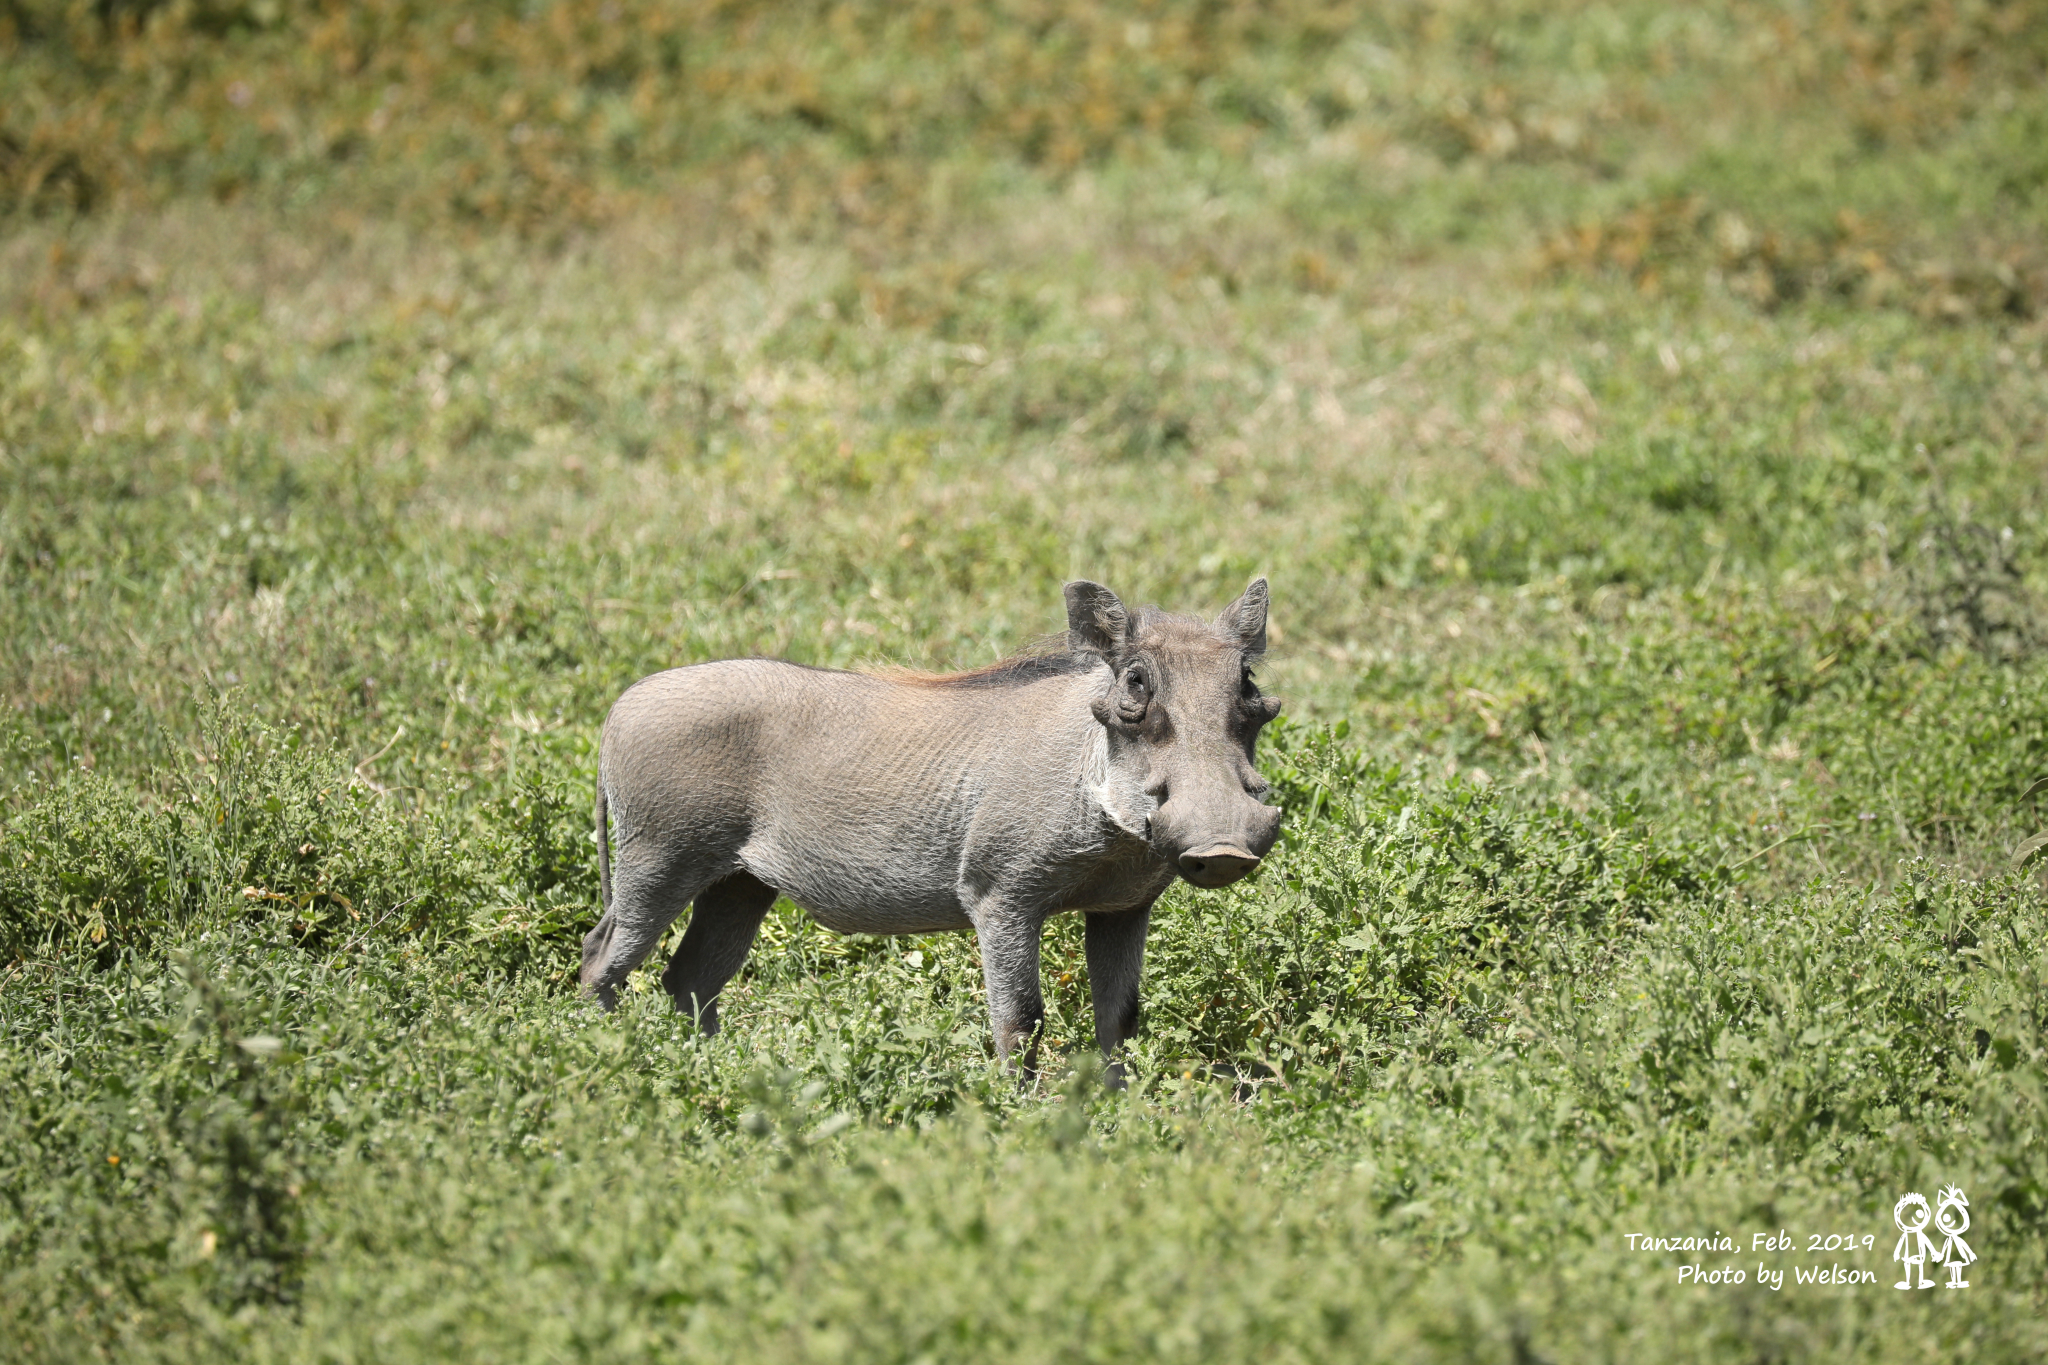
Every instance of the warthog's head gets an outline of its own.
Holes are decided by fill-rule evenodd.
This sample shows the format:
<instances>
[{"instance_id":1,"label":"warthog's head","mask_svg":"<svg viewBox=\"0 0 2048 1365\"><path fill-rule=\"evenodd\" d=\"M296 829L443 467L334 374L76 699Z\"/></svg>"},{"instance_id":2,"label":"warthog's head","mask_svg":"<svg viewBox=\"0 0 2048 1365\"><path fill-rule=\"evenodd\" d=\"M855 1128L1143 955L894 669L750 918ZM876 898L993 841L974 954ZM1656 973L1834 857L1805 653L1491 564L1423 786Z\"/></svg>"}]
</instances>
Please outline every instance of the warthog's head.
<instances>
[{"instance_id":1,"label":"warthog's head","mask_svg":"<svg viewBox=\"0 0 2048 1365\"><path fill-rule=\"evenodd\" d=\"M1202 887L1223 887L1252 871L1277 838L1282 811L1261 802L1267 786L1252 762L1259 729L1280 711L1279 700L1261 695L1251 673L1265 647L1269 586L1261 577L1211 623L1145 608L1132 614L1108 588L1085 580L1066 585L1070 643L1076 651L1095 654L1108 663L1113 675L1107 691L1093 702L1093 713L1107 733L1112 785L1142 792L1150 804L1146 836L1189 882Z\"/></svg>"}]
</instances>

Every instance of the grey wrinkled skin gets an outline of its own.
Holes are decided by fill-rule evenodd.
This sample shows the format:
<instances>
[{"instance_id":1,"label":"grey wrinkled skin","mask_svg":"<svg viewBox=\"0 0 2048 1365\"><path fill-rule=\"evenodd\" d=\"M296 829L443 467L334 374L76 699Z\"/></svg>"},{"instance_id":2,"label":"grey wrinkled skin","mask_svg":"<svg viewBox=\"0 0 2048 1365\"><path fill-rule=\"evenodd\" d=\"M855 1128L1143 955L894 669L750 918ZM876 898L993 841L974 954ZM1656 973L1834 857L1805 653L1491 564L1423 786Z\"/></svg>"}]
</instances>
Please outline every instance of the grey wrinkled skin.
<instances>
[{"instance_id":1,"label":"grey wrinkled skin","mask_svg":"<svg viewBox=\"0 0 2048 1365\"><path fill-rule=\"evenodd\" d=\"M780 893L840 933L901 934L972 928L978 937L997 1048L1031 1072L1044 1011L1039 972L1040 935L1051 914L1082 911L1098 1043L1107 1058L1137 1029L1139 979L1150 906L1177 874L1202 887L1226 886L1252 870L1273 844L1281 821L1252 762L1258 732L1280 705L1257 691L1250 670L1265 648L1268 584L1259 578L1213 622L1125 607L1106 587L1085 581L1067 584L1068 653L1017 659L961 676L868 676L760 659L718 661L654 674L625 691L602 731L596 815L604 915L584 940L581 981L609 1009L621 984L688 905L695 913L661 980L678 1007L715 1033L719 991L744 962L765 912ZM613 866L606 818L617 828Z\"/></svg>"}]
</instances>

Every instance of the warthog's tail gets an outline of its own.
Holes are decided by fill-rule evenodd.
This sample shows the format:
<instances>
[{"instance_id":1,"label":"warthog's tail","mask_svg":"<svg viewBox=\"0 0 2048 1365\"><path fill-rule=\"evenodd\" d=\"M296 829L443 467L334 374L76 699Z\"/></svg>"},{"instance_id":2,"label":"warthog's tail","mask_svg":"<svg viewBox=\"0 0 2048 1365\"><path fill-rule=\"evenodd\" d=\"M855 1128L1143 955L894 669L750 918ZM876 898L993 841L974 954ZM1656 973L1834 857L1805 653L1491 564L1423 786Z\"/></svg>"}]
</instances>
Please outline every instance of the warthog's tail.
<instances>
[{"instance_id":1,"label":"warthog's tail","mask_svg":"<svg viewBox=\"0 0 2048 1365\"><path fill-rule=\"evenodd\" d=\"M612 901L608 823L608 803L604 785L601 777L596 786L595 809L595 836L602 912L608 914Z\"/></svg>"}]
</instances>

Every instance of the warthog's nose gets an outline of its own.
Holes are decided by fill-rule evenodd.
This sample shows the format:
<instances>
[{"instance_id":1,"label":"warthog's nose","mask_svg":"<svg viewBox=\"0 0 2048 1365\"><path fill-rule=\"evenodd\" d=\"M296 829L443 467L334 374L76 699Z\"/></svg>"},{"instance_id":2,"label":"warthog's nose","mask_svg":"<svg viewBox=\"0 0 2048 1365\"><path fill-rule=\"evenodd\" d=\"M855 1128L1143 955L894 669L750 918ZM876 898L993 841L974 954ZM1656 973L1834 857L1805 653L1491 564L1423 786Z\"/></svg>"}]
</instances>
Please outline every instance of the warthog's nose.
<instances>
[{"instance_id":1,"label":"warthog's nose","mask_svg":"<svg viewBox=\"0 0 2048 1365\"><path fill-rule=\"evenodd\" d=\"M1178 860L1179 872L1190 882L1199 887L1214 888L1231 884L1252 871L1260 863L1260 858L1237 846L1220 844L1182 854Z\"/></svg>"}]
</instances>

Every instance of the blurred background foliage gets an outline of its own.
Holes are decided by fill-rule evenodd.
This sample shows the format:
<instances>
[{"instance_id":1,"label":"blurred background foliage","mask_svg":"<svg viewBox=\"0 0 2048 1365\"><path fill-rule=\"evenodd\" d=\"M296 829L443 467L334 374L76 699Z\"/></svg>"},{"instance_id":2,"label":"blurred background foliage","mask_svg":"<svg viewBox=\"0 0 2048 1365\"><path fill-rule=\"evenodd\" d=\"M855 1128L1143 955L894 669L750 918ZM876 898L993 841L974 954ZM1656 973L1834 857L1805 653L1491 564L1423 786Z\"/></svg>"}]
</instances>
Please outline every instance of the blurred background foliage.
<instances>
[{"instance_id":1,"label":"blurred background foliage","mask_svg":"<svg viewBox=\"0 0 2048 1365\"><path fill-rule=\"evenodd\" d=\"M1188 150L1224 157L1308 155L1319 167L1297 194L1308 216L1371 190L1404 160L1520 184L1551 229L1542 254L1555 268L1621 270L1646 286L1709 270L1764 307L1817 292L1901 303L1934 315L2029 313L2041 307L2047 20L2025 0L1639 6L1487 0L1359 5L1313 0L1234 4L645 4L621 0L516 5L10 2L0 13L0 210L89 211L185 196L386 204L416 221L503 225L554 237L675 200L760 232L887 239L917 228L930 178L993 160L1051 177ZM1296 268L1313 285L1339 273L1311 252ZM1483 231L1499 215L1462 215L1453 233Z\"/></svg>"}]
</instances>

